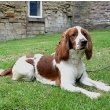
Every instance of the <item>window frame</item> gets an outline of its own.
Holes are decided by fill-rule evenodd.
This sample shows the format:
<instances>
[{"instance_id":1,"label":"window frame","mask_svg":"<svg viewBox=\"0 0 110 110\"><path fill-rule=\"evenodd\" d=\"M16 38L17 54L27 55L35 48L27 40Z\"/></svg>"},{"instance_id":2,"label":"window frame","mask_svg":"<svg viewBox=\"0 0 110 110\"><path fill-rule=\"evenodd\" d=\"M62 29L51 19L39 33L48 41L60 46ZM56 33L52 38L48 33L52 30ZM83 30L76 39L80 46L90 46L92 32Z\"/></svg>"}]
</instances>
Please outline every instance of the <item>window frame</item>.
<instances>
[{"instance_id":1,"label":"window frame","mask_svg":"<svg viewBox=\"0 0 110 110\"><path fill-rule=\"evenodd\" d=\"M40 2L40 16L31 16L30 13L30 2L32 1L28 1L28 17L31 18L42 18L42 1L38 1Z\"/></svg>"}]
</instances>

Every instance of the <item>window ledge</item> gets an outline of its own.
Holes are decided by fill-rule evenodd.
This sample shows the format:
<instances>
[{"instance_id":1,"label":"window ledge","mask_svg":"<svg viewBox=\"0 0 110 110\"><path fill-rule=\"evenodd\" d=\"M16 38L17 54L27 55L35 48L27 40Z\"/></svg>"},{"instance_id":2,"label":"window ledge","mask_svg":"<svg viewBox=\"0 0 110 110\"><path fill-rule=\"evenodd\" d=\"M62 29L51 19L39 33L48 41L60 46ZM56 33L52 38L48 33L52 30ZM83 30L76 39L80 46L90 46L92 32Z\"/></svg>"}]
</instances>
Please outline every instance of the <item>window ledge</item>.
<instances>
[{"instance_id":1,"label":"window ledge","mask_svg":"<svg viewBox=\"0 0 110 110\"><path fill-rule=\"evenodd\" d=\"M45 23L45 19L43 18L36 18L28 17L28 21L31 22L38 22Z\"/></svg>"}]
</instances>

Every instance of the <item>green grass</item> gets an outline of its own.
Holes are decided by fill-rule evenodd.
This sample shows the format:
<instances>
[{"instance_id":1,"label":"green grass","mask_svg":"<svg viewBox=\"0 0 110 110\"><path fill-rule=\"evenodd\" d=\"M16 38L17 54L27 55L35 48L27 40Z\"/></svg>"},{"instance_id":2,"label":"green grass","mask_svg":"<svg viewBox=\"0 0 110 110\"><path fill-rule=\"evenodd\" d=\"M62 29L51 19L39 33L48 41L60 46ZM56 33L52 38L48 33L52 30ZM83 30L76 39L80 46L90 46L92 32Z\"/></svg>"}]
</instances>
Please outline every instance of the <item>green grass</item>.
<instances>
[{"instance_id":1,"label":"green grass","mask_svg":"<svg viewBox=\"0 0 110 110\"><path fill-rule=\"evenodd\" d=\"M8 76L0 78L0 110L110 110L110 93L100 91L92 87L83 87L85 88L92 91L101 92L102 96L95 100L90 99L84 95L79 93L71 93L64 90L62 90L58 87L48 85L44 85L40 83L35 81L35 82L12 81L10 77ZM57 33L56 34L46 35L40 35L34 38L30 38L26 39L1 42L0 43L0 68L4 68L9 67L16 61L16 59L25 54L31 53L35 53L50 54L55 50L56 45L58 42L61 36L61 34ZM94 31L96 30L92 31L91 30L91 34L94 48L93 49L93 58L89 61L87 61L84 57L83 59L86 64L87 70L92 70L92 71L104 68L105 67L110 66L110 31L108 30L101 30ZM110 68L108 68L100 71L90 72L89 75L92 79L99 80L101 80L105 82L110 84Z\"/></svg>"}]
</instances>

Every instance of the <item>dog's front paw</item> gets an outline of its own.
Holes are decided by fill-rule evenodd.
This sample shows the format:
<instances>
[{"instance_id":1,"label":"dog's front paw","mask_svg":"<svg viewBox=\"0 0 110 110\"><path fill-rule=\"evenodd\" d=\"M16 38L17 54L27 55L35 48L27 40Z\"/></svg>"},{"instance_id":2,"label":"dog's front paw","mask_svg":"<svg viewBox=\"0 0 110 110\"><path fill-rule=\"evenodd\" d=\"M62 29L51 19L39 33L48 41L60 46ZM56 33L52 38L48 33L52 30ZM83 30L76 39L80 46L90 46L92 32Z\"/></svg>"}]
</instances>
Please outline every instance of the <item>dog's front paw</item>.
<instances>
[{"instance_id":1,"label":"dog's front paw","mask_svg":"<svg viewBox=\"0 0 110 110\"><path fill-rule=\"evenodd\" d=\"M104 85L103 90L107 92L110 91L110 86L105 86Z\"/></svg>"},{"instance_id":2,"label":"dog's front paw","mask_svg":"<svg viewBox=\"0 0 110 110\"><path fill-rule=\"evenodd\" d=\"M90 93L86 95L92 99L96 99L102 94L94 92L88 92Z\"/></svg>"}]
</instances>

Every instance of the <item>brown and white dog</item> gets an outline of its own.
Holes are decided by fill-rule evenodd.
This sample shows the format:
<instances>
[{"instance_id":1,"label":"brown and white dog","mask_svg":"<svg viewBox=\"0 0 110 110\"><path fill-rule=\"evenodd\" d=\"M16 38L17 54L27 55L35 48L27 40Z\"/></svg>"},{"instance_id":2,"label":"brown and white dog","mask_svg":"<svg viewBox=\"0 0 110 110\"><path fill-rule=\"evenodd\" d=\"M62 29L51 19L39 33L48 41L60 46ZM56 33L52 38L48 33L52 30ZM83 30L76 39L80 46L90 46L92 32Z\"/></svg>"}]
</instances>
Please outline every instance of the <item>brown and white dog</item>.
<instances>
[{"instance_id":1,"label":"brown and white dog","mask_svg":"<svg viewBox=\"0 0 110 110\"><path fill-rule=\"evenodd\" d=\"M89 78L86 72L85 66L81 59L85 53L87 59L89 60L92 56L92 44L90 36L88 31L83 28L79 26L78 26L67 29L63 34L59 43L56 48L55 54L50 56L45 56L41 54L36 54L32 56L24 56L18 59L12 68L7 69L0 74L2 76L12 73L12 79L14 80L18 80L22 79L26 80L30 80L30 81L35 77L37 81L38 81L44 84L56 85L61 87L62 88L71 92L80 92L84 94L92 99L96 98L101 95L99 94L101 93L91 92L75 85L76 81L78 81L85 85L92 86L93 86L101 90L108 91L110 91L110 86L107 85L101 82L95 81Z\"/></svg>"}]
</instances>

